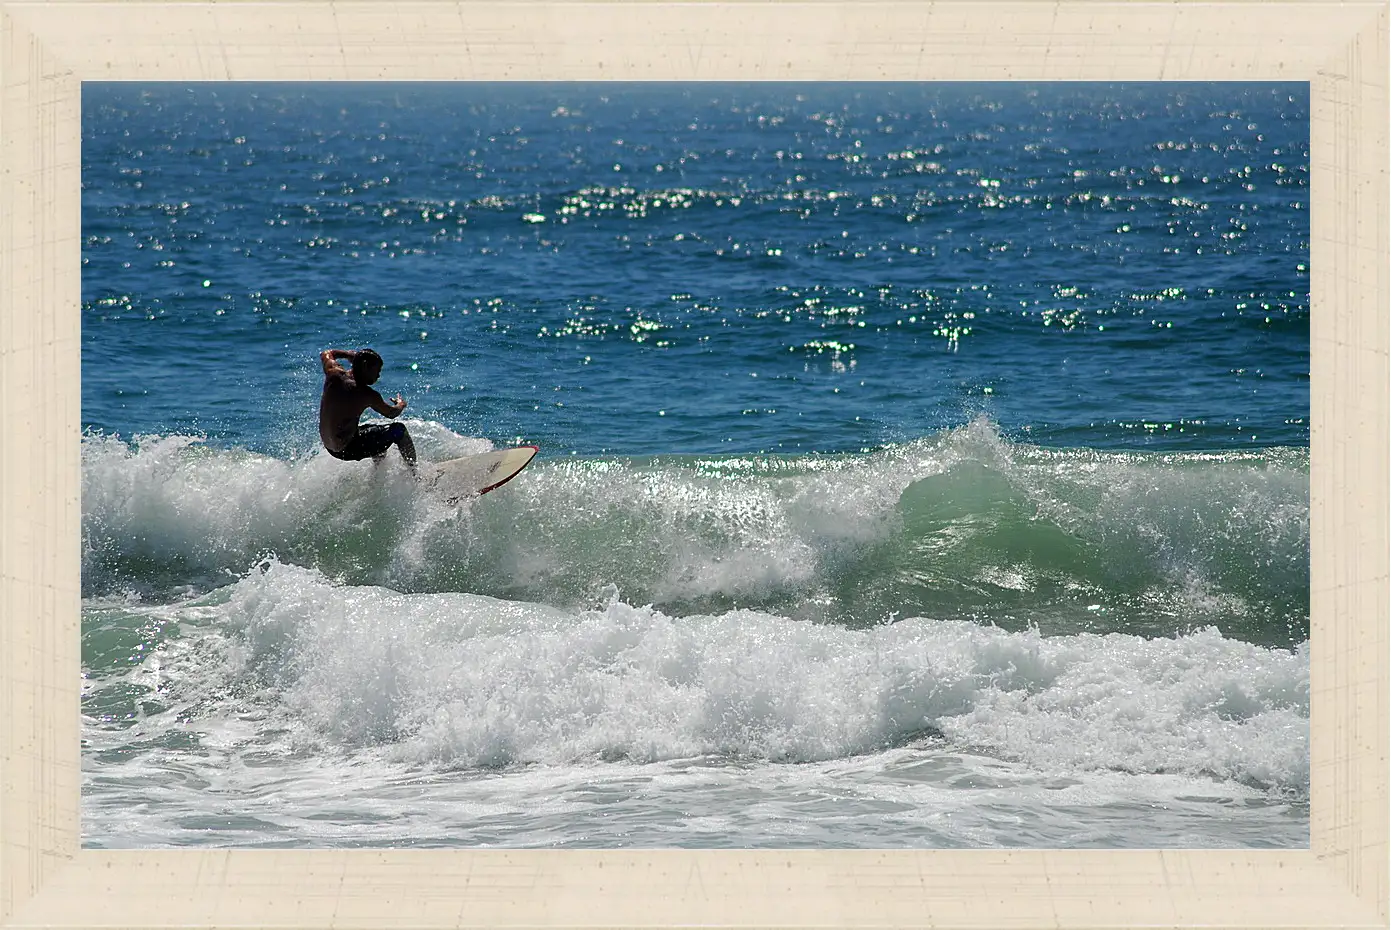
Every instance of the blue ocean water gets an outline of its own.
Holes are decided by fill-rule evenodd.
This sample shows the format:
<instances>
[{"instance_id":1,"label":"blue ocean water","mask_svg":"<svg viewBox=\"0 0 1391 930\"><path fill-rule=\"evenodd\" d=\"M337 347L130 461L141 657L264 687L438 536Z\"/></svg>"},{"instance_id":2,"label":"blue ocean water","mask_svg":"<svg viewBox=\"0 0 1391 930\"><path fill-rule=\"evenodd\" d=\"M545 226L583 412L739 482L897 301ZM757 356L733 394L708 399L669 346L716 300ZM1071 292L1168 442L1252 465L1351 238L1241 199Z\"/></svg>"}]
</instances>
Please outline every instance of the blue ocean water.
<instances>
[{"instance_id":1,"label":"blue ocean water","mask_svg":"<svg viewBox=\"0 0 1391 930\"><path fill-rule=\"evenodd\" d=\"M415 414L489 436L522 437L555 454L857 450L918 437L986 413L1008 433L1050 444L1174 449L1308 443L1308 99L1303 86L926 85L922 86L446 86L186 87L97 85L84 96L84 422L110 431L197 430L233 445L301 451L312 447L319 347L375 345L388 361L384 382L405 394ZM130 355L138 366L103 364Z\"/></svg>"},{"instance_id":2,"label":"blue ocean water","mask_svg":"<svg viewBox=\"0 0 1391 930\"><path fill-rule=\"evenodd\" d=\"M84 839L94 845L1120 845L1298 845L1307 844L1309 304L1307 84L533 84L83 85ZM318 449L319 350L368 346L384 356L383 393L407 398L406 422L426 460L525 441L542 451L518 480L461 510L430 499L398 464L338 463Z\"/></svg>"}]
</instances>

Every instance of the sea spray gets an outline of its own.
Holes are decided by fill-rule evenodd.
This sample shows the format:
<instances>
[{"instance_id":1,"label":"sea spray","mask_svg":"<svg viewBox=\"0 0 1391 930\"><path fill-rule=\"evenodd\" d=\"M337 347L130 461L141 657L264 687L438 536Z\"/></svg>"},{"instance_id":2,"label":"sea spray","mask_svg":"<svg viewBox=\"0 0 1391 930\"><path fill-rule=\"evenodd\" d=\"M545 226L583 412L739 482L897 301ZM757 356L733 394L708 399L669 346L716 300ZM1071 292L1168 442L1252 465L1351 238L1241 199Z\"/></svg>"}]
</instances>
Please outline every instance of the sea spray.
<instances>
[{"instance_id":1,"label":"sea spray","mask_svg":"<svg viewBox=\"0 0 1391 930\"><path fill-rule=\"evenodd\" d=\"M458 769L577 764L589 760L652 762L705 756L795 763L843 759L931 739L1055 772L1115 771L1220 778L1300 797L1308 796L1308 648L1273 649L1229 639L1211 629L1174 637L1081 634L1051 637L951 620L910 618L864 630L801 622L753 611L679 617L624 602L614 590L600 608L576 611L465 594L414 594L337 584L312 571L269 560L218 596L187 606L179 645L160 644L141 661L160 664L162 686L148 689L167 710L144 719L143 730L221 730L221 722L260 719L259 746L289 738L284 751L349 752L384 746L400 762ZM95 672L112 687L135 685L140 672L118 666ZM224 700L202 704L210 682Z\"/></svg>"},{"instance_id":2,"label":"sea spray","mask_svg":"<svg viewBox=\"0 0 1391 930\"><path fill-rule=\"evenodd\" d=\"M114 438L89 436L84 442L84 589L89 593L160 589L159 584L201 576L205 589L238 576L266 553L355 584L383 584L405 592L457 591L573 607L591 605L608 584L673 616L747 609L861 628L893 615L988 621L1010 629L1162 635L1215 625L1229 636L1267 644L1296 645L1308 636L1308 458L1306 450L1278 449L1215 453L1146 453L1044 448L1006 439L988 419L958 429L859 455L537 459L518 480L481 499L450 507L413 483L398 462L345 464L317 454L289 461L194 443L187 437L152 438L129 446ZM442 456L478 443L427 423L419 430Z\"/></svg>"}]
</instances>

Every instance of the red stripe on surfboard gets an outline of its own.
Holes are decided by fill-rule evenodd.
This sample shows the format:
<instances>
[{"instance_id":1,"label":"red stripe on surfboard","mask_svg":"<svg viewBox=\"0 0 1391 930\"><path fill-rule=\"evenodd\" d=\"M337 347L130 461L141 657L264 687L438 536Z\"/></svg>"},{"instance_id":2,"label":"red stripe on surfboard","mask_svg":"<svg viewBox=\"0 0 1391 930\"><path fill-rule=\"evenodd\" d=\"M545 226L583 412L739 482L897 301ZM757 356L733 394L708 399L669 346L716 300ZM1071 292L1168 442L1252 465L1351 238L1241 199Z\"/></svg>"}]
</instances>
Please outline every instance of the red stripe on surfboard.
<instances>
[{"instance_id":1,"label":"red stripe on surfboard","mask_svg":"<svg viewBox=\"0 0 1391 930\"><path fill-rule=\"evenodd\" d=\"M481 496L495 489L504 485L522 472L539 450L539 446L529 445L521 445L510 449L531 449L533 454L522 467L507 477L496 483L483 488L477 493Z\"/></svg>"}]
</instances>

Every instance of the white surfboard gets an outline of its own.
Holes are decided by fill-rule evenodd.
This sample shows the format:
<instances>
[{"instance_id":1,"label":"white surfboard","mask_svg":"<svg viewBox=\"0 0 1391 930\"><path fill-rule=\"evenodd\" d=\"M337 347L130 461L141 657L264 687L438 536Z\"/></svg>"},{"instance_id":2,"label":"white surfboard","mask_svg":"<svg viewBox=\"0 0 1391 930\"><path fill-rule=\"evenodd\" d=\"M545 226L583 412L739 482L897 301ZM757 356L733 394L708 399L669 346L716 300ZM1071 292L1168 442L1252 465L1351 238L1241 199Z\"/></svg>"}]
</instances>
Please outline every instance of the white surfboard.
<instances>
[{"instance_id":1,"label":"white surfboard","mask_svg":"<svg viewBox=\"0 0 1391 930\"><path fill-rule=\"evenodd\" d=\"M448 503L454 503L467 497L479 496L495 489L509 481L525 468L536 454L538 446L522 446L470 455L422 466L421 472L430 490L443 494Z\"/></svg>"}]
</instances>

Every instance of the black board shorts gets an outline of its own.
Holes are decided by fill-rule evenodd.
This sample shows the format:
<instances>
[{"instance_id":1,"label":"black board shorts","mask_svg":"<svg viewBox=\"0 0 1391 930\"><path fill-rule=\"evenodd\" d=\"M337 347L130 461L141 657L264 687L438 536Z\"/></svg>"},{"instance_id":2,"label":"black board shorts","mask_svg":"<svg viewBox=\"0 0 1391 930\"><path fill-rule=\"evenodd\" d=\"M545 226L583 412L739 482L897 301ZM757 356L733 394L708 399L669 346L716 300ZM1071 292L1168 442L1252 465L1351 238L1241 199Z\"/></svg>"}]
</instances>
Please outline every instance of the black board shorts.
<instances>
[{"instance_id":1,"label":"black board shorts","mask_svg":"<svg viewBox=\"0 0 1391 930\"><path fill-rule=\"evenodd\" d=\"M382 455L405 435L405 427L399 423L391 424L367 424L359 427L358 432L345 448L340 451L327 450L333 457L347 461L355 461Z\"/></svg>"}]
</instances>

